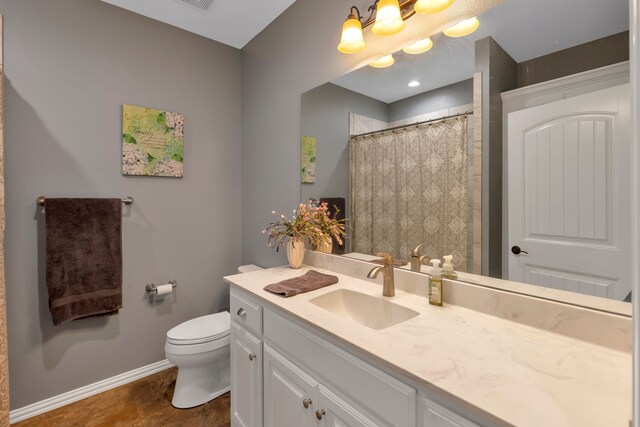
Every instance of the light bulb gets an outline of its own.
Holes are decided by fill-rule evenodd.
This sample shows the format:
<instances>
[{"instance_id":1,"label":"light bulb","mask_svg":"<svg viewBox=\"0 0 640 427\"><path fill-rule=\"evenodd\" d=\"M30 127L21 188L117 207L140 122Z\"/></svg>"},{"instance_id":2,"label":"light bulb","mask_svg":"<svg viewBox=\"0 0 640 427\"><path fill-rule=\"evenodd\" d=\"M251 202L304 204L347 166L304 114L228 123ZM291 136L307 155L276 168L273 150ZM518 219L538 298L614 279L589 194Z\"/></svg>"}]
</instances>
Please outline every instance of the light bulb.
<instances>
[{"instance_id":1,"label":"light bulb","mask_svg":"<svg viewBox=\"0 0 640 427\"><path fill-rule=\"evenodd\" d=\"M425 38L414 43L402 49L405 53L410 54L419 54L424 53L428 51L433 47L433 41L429 38Z\"/></svg>"},{"instance_id":2,"label":"light bulb","mask_svg":"<svg viewBox=\"0 0 640 427\"><path fill-rule=\"evenodd\" d=\"M448 8L452 4L454 0L418 0L414 6L415 12L419 14L432 14L440 12Z\"/></svg>"},{"instance_id":3,"label":"light bulb","mask_svg":"<svg viewBox=\"0 0 640 427\"><path fill-rule=\"evenodd\" d=\"M480 24L478 19L476 17L472 17L444 30L443 32L446 36L451 37L462 37L470 34L477 30Z\"/></svg>"},{"instance_id":4,"label":"light bulb","mask_svg":"<svg viewBox=\"0 0 640 427\"><path fill-rule=\"evenodd\" d=\"M413 80L408 83L409 88L410 87L416 87L420 85L420 82L416 80Z\"/></svg>"},{"instance_id":5,"label":"light bulb","mask_svg":"<svg viewBox=\"0 0 640 427\"><path fill-rule=\"evenodd\" d=\"M350 54L361 52L365 49L365 43L363 38L361 21L353 14L350 14L343 24L341 40L337 48L341 53Z\"/></svg>"},{"instance_id":6,"label":"light bulb","mask_svg":"<svg viewBox=\"0 0 640 427\"><path fill-rule=\"evenodd\" d=\"M372 67L377 68L385 68L391 66L395 61L395 60L391 54L382 57L368 64Z\"/></svg>"},{"instance_id":7,"label":"light bulb","mask_svg":"<svg viewBox=\"0 0 640 427\"><path fill-rule=\"evenodd\" d=\"M377 6L376 17L375 22L372 28L372 32L376 35L391 35L399 32L406 26L401 16L398 0L380 0Z\"/></svg>"}]
</instances>

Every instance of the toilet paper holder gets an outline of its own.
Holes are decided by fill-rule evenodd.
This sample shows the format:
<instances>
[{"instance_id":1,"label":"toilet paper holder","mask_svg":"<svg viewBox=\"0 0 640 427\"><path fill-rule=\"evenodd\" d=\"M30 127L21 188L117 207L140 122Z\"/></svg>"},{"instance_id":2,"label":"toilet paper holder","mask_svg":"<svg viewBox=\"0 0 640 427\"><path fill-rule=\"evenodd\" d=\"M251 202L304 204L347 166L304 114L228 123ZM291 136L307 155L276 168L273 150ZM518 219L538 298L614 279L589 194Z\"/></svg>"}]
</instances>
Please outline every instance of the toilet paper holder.
<instances>
[{"instance_id":1,"label":"toilet paper holder","mask_svg":"<svg viewBox=\"0 0 640 427\"><path fill-rule=\"evenodd\" d=\"M147 292L150 292L157 293L157 287L156 285L152 283L153 284L147 284L145 288ZM167 283L170 284L171 284L173 288L176 288L178 284L177 285L177 280L172 280Z\"/></svg>"}]
</instances>

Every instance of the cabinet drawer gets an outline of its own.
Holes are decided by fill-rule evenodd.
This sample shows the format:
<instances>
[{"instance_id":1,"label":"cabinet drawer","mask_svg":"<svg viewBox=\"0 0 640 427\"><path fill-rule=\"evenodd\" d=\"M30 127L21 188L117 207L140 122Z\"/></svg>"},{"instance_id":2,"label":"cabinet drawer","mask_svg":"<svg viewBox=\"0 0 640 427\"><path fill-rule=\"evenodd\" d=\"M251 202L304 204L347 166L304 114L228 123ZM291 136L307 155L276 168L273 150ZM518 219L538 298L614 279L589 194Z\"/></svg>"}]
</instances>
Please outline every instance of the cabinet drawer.
<instances>
[{"instance_id":1,"label":"cabinet drawer","mask_svg":"<svg viewBox=\"0 0 640 427\"><path fill-rule=\"evenodd\" d=\"M304 329L270 310L264 310L264 340L276 346L306 371L313 372L320 383L330 385L338 395L348 396L358 405L385 421L385 424L397 426L415 426L416 400L416 393L414 389L334 345L316 336L314 332Z\"/></svg>"},{"instance_id":2,"label":"cabinet drawer","mask_svg":"<svg viewBox=\"0 0 640 427\"><path fill-rule=\"evenodd\" d=\"M252 331L258 335L262 335L262 307L257 303L245 296L240 294L232 289L230 297L230 312L232 320L238 324Z\"/></svg>"}]
</instances>

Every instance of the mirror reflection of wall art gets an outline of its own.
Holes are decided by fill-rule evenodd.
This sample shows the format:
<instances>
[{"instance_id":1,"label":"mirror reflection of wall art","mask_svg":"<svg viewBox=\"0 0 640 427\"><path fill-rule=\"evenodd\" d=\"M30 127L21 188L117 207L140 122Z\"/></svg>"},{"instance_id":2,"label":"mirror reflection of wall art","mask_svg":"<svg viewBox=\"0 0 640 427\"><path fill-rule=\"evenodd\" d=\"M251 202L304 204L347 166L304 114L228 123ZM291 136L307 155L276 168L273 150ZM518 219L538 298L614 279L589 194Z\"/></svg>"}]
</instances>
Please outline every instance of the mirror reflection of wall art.
<instances>
[{"instance_id":1,"label":"mirror reflection of wall art","mask_svg":"<svg viewBox=\"0 0 640 427\"><path fill-rule=\"evenodd\" d=\"M316 138L308 136L302 136L301 143L301 183L315 183L316 167Z\"/></svg>"},{"instance_id":2,"label":"mirror reflection of wall art","mask_svg":"<svg viewBox=\"0 0 640 427\"><path fill-rule=\"evenodd\" d=\"M184 120L183 114L129 105L123 105L123 135L122 168L123 175L173 177L183 177L183 156L184 138L183 134Z\"/></svg>"}]
</instances>

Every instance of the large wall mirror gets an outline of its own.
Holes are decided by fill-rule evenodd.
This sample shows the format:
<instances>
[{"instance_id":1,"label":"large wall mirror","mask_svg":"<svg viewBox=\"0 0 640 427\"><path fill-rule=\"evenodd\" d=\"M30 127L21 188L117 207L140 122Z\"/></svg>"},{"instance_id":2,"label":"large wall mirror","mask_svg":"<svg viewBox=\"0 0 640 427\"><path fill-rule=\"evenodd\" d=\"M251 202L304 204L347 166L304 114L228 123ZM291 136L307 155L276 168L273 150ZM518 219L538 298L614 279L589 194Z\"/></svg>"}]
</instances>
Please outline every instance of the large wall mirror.
<instances>
[{"instance_id":1,"label":"large wall mirror","mask_svg":"<svg viewBox=\"0 0 640 427\"><path fill-rule=\"evenodd\" d=\"M627 0L540 0L509 0L477 17L480 27L462 38L426 33L433 45L423 53L396 51L389 67L364 66L302 94L301 123L303 149L315 145L315 162L311 182L301 184L302 201L325 200L341 209L347 220L351 236L344 247L334 247L334 253L371 262L380 251L394 254L399 268L411 269L411 257L420 256L416 270L429 274L428 259L451 255L460 280L491 286L503 279L523 283L523 290L570 301L573 295L582 302L606 297L614 311L631 313L622 303L631 299L630 164L629 16Z\"/></svg>"}]
</instances>

